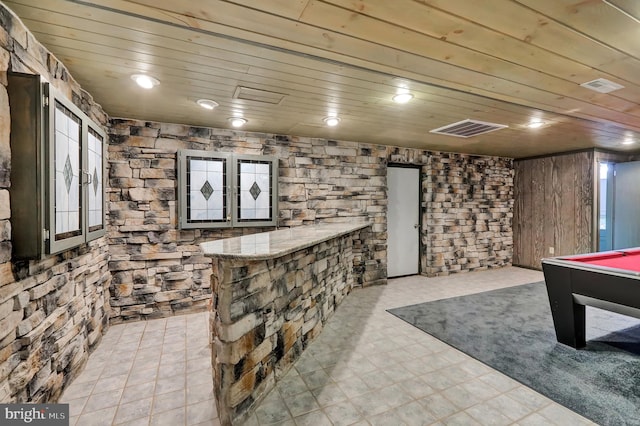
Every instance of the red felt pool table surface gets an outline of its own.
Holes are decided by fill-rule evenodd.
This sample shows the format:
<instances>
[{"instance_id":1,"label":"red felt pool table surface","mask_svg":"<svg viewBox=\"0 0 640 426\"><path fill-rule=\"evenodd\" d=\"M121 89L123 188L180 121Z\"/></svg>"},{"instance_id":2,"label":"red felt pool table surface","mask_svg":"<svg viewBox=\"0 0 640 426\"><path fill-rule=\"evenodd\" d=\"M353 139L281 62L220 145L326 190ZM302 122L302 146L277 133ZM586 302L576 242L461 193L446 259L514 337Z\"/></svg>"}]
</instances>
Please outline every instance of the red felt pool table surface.
<instances>
[{"instance_id":1,"label":"red felt pool table surface","mask_svg":"<svg viewBox=\"0 0 640 426\"><path fill-rule=\"evenodd\" d=\"M568 260L601 266L626 270L637 272L640 272L640 250L634 248L634 250L615 252L617 253L608 252L601 255L589 256L575 256L566 259Z\"/></svg>"}]
</instances>

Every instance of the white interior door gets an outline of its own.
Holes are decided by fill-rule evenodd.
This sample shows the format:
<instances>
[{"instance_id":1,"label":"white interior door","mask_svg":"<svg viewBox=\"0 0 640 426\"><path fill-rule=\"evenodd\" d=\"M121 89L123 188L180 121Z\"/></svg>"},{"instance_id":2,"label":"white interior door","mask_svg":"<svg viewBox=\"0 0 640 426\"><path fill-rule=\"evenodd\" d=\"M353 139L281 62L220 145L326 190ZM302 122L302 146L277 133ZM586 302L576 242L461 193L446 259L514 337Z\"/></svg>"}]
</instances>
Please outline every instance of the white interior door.
<instances>
[{"instance_id":1,"label":"white interior door","mask_svg":"<svg viewBox=\"0 0 640 426\"><path fill-rule=\"evenodd\" d=\"M640 162L630 162L626 163L616 163L614 169L614 188L613 211L613 249L620 249L640 246L640 174Z\"/></svg>"},{"instance_id":2,"label":"white interior door","mask_svg":"<svg viewBox=\"0 0 640 426\"><path fill-rule=\"evenodd\" d=\"M392 277L419 274L419 242L420 182L420 170L415 168L388 167L387 182L388 187L387 242L387 253L388 277Z\"/></svg>"}]
</instances>

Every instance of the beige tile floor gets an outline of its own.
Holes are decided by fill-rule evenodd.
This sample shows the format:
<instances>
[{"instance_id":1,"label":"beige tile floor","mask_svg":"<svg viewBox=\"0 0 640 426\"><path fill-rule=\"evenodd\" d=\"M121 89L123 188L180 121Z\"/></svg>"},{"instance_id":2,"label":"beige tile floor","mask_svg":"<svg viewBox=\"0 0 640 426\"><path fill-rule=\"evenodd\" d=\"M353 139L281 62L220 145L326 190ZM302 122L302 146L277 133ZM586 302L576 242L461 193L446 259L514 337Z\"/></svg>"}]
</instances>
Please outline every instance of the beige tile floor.
<instances>
[{"instance_id":1,"label":"beige tile floor","mask_svg":"<svg viewBox=\"0 0 640 426\"><path fill-rule=\"evenodd\" d=\"M386 309L542 280L541 272L509 267L500 269L431 278L417 276L390 280L389 285L355 290L336 311L317 340L312 343L299 360L257 408L246 425L455 425L587 425L593 423L389 314ZM112 326L85 369L64 394L62 402L69 402L73 425L218 425L212 392L206 314L196 314L166 319Z\"/></svg>"},{"instance_id":2,"label":"beige tile floor","mask_svg":"<svg viewBox=\"0 0 640 426\"><path fill-rule=\"evenodd\" d=\"M91 355L84 370L62 395L61 402L70 404L71 426L124 425L128 426L143 425L219 425L213 397L211 363L208 333L207 316L202 313L111 326L98 347Z\"/></svg>"}]
</instances>

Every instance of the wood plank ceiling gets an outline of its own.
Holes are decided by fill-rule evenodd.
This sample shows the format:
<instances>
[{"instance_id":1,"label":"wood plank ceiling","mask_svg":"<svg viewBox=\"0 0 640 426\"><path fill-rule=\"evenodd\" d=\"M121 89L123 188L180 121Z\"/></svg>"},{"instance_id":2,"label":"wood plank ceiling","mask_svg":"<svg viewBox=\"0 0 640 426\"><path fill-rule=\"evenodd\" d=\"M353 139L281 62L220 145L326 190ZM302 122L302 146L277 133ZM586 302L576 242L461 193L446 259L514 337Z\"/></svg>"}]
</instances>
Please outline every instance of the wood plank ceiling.
<instances>
[{"instance_id":1,"label":"wood plank ceiling","mask_svg":"<svg viewBox=\"0 0 640 426\"><path fill-rule=\"evenodd\" d=\"M242 130L328 138L439 150L506 156L516 158L593 147L629 152L640 150L640 3L635 0L269 0L129 0L5 0L44 46L53 52L110 116L228 128L228 118L240 115L249 121ZM505 129L466 139L434 134L429 131L466 118L507 125ZM278 104L234 98L239 86L284 95ZM625 87L605 95L579 85L601 77ZM147 92L134 86L131 74L146 73L160 79L160 86ZM402 106L391 101L392 96L402 90L409 90L415 98ZM205 111L194 102L204 97L220 104L212 111ZM322 118L335 114L342 119L337 127L328 128ZM545 122L540 128L532 129L527 126L532 119Z\"/></svg>"}]
</instances>

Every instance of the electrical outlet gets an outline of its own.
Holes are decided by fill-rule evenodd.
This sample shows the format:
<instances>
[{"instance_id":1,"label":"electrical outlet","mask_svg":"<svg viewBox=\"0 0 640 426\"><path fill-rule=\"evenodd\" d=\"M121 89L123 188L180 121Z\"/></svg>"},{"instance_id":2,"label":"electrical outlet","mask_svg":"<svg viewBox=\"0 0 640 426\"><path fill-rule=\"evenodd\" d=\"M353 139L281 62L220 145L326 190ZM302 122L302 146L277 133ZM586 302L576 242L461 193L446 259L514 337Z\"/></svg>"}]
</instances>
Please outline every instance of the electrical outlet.
<instances>
[{"instance_id":1,"label":"electrical outlet","mask_svg":"<svg viewBox=\"0 0 640 426\"><path fill-rule=\"evenodd\" d=\"M549 253L550 255L554 255L555 253L555 248L553 247L549 247Z\"/></svg>"}]
</instances>

